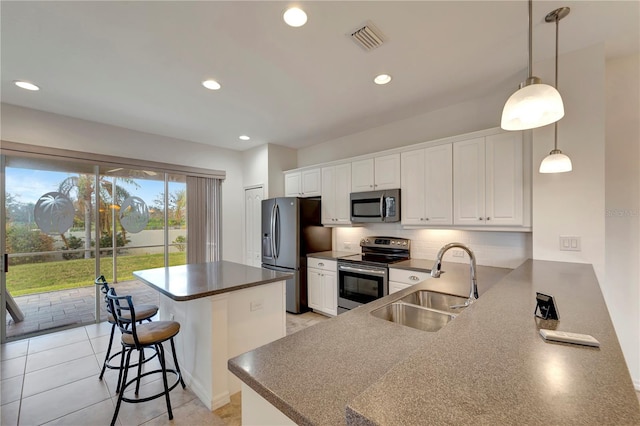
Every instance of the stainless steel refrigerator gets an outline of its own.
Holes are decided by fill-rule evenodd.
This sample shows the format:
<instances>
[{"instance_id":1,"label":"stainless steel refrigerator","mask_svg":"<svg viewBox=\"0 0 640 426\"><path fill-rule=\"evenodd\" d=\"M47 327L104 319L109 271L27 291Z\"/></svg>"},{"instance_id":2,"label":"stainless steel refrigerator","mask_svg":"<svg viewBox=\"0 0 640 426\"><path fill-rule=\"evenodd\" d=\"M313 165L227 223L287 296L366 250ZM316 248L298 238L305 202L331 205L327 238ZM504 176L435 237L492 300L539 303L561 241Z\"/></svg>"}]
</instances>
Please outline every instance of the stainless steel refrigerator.
<instances>
[{"instance_id":1,"label":"stainless steel refrigerator","mask_svg":"<svg viewBox=\"0 0 640 426\"><path fill-rule=\"evenodd\" d=\"M332 233L330 228L326 228L321 225L321 203L319 199L290 197L266 199L262 201L262 268L293 273L294 277L286 282L286 311L293 313L301 313L307 311L307 254L315 252L332 250Z\"/></svg>"}]
</instances>

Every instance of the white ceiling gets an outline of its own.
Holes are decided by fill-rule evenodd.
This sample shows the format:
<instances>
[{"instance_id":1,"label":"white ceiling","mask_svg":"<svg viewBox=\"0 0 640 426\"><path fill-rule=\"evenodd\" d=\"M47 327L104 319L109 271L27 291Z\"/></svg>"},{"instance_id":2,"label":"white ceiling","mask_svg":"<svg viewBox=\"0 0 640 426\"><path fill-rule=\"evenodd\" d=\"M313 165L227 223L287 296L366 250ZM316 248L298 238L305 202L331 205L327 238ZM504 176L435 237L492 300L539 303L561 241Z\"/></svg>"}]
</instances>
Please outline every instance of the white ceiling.
<instances>
[{"instance_id":1,"label":"white ceiling","mask_svg":"<svg viewBox=\"0 0 640 426\"><path fill-rule=\"evenodd\" d=\"M1 1L1 102L240 151L266 142L298 148L346 135L513 86L527 74L527 1L341 1L312 1L299 3L309 16L307 25L294 29L282 23L282 12L292 3L267 1L191 2L57 2ZM608 56L639 51L640 2L636 1L535 1L534 6L534 62L553 58L555 25L544 22L544 15L560 6L571 6L571 14L560 23L560 51L567 52L604 42ZM386 44L366 53L346 35L369 19L387 36ZM42 86L39 92L24 91L11 83L21 78ZM383 87L372 83L373 77L381 72L393 75L393 82ZM211 77L223 84L220 91L205 90L200 82ZM237 140L242 133L253 137L249 142Z\"/></svg>"}]
</instances>

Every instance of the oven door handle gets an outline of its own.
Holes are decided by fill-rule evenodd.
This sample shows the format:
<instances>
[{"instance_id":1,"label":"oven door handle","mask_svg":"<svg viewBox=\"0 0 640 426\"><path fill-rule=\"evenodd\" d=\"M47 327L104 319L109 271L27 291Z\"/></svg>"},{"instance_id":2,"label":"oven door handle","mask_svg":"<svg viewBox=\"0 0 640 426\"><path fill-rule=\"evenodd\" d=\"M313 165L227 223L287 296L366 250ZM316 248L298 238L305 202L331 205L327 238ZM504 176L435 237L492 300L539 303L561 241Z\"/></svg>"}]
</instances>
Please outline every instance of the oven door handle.
<instances>
[{"instance_id":1,"label":"oven door handle","mask_svg":"<svg viewBox=\"0 0 640 426\"><path fill-rule=\"evenodd\" d=\"M339 270L343 271L352 272L356 272L369 274L382 275L386 275L386 269L385 271L366 269L340 265Z\"/></svg>"}]
</instances>

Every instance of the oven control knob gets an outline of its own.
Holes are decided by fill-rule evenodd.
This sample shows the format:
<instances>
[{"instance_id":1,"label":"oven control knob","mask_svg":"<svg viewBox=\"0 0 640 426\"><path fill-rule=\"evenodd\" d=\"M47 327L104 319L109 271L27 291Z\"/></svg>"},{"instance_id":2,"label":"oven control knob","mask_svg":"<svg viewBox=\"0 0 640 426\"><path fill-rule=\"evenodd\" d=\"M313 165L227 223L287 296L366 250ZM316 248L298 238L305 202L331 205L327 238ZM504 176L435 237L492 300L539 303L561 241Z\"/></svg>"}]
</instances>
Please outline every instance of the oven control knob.
<instances>
[{"instance_id":1,"label":"oven control knob","mask_svg":"<svg viewBox=\"0 0 640 426\"><path fill-rule=\"evenodd\" d=\"M394 241L393 239L391 242L392 245L395 245L396 243L395 239Z\"/></svg>"}]
</instances>

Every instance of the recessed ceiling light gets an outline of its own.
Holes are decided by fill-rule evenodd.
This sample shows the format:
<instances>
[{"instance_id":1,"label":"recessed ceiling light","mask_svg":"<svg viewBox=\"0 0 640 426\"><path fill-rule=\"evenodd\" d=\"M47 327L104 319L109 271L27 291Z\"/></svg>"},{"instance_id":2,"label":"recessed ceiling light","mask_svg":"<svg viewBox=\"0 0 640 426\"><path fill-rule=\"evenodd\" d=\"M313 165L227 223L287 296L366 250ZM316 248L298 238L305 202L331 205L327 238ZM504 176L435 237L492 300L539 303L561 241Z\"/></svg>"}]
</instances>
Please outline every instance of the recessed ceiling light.
<instances>
[{"instance_id":1,"label":"recessed ceiling light","mask_svg":"<svg viewBox=\"0 0 640 426\"><path fill-rule=\"evenodd\" d=\"M202 85L206 88L212 90L218 90L222 87L221 86L217 81L210 79L202 82Z\"/></svg>"},{"instance_id":2,"label":"recessed ceiling light","mask_svg":"<svg viewBox=\"0 0 640 426\"><path fill-rule=\"evenodd\" d=\"M250 137L246 135L243 135L239 136L239 139L245 141L251 140L250 139Z\"/></svg>"},{"instance_id":3,"label":"recessed ceiling light","mask_svg":"<svg viewBox=\"0 0 640 426\"><path fill-rule=\"evenodd\" d=\"M290 26L295 27L299 27L304 25L307 21L307 16L305 12L297 7L287 9L284 13L283 18L286 23Z\"/></svg>"},{"instance_id":4,"label":"recessed ceiling light","mask_svg":"<svg viewBox=\"0 0 640 426\"><path fill-rule=\"evenodd\" d=\"M392 79L393 78L389 75L385 74L380 74L374 78L374 82L379 85L383 85L389 83Z\"/></svg>"},{"instance_id":5,"label":"recessed ceiling light","mask_svg":"<svg viewBox=\"0 0 640 426\"><path fill-rule=\"evenodd\" d=\"M37 91L41 89L36 85L32 83L24 81L14 81L14 84L19 87L28 90L33 91Z\"/></svg>"}]
</instances>

